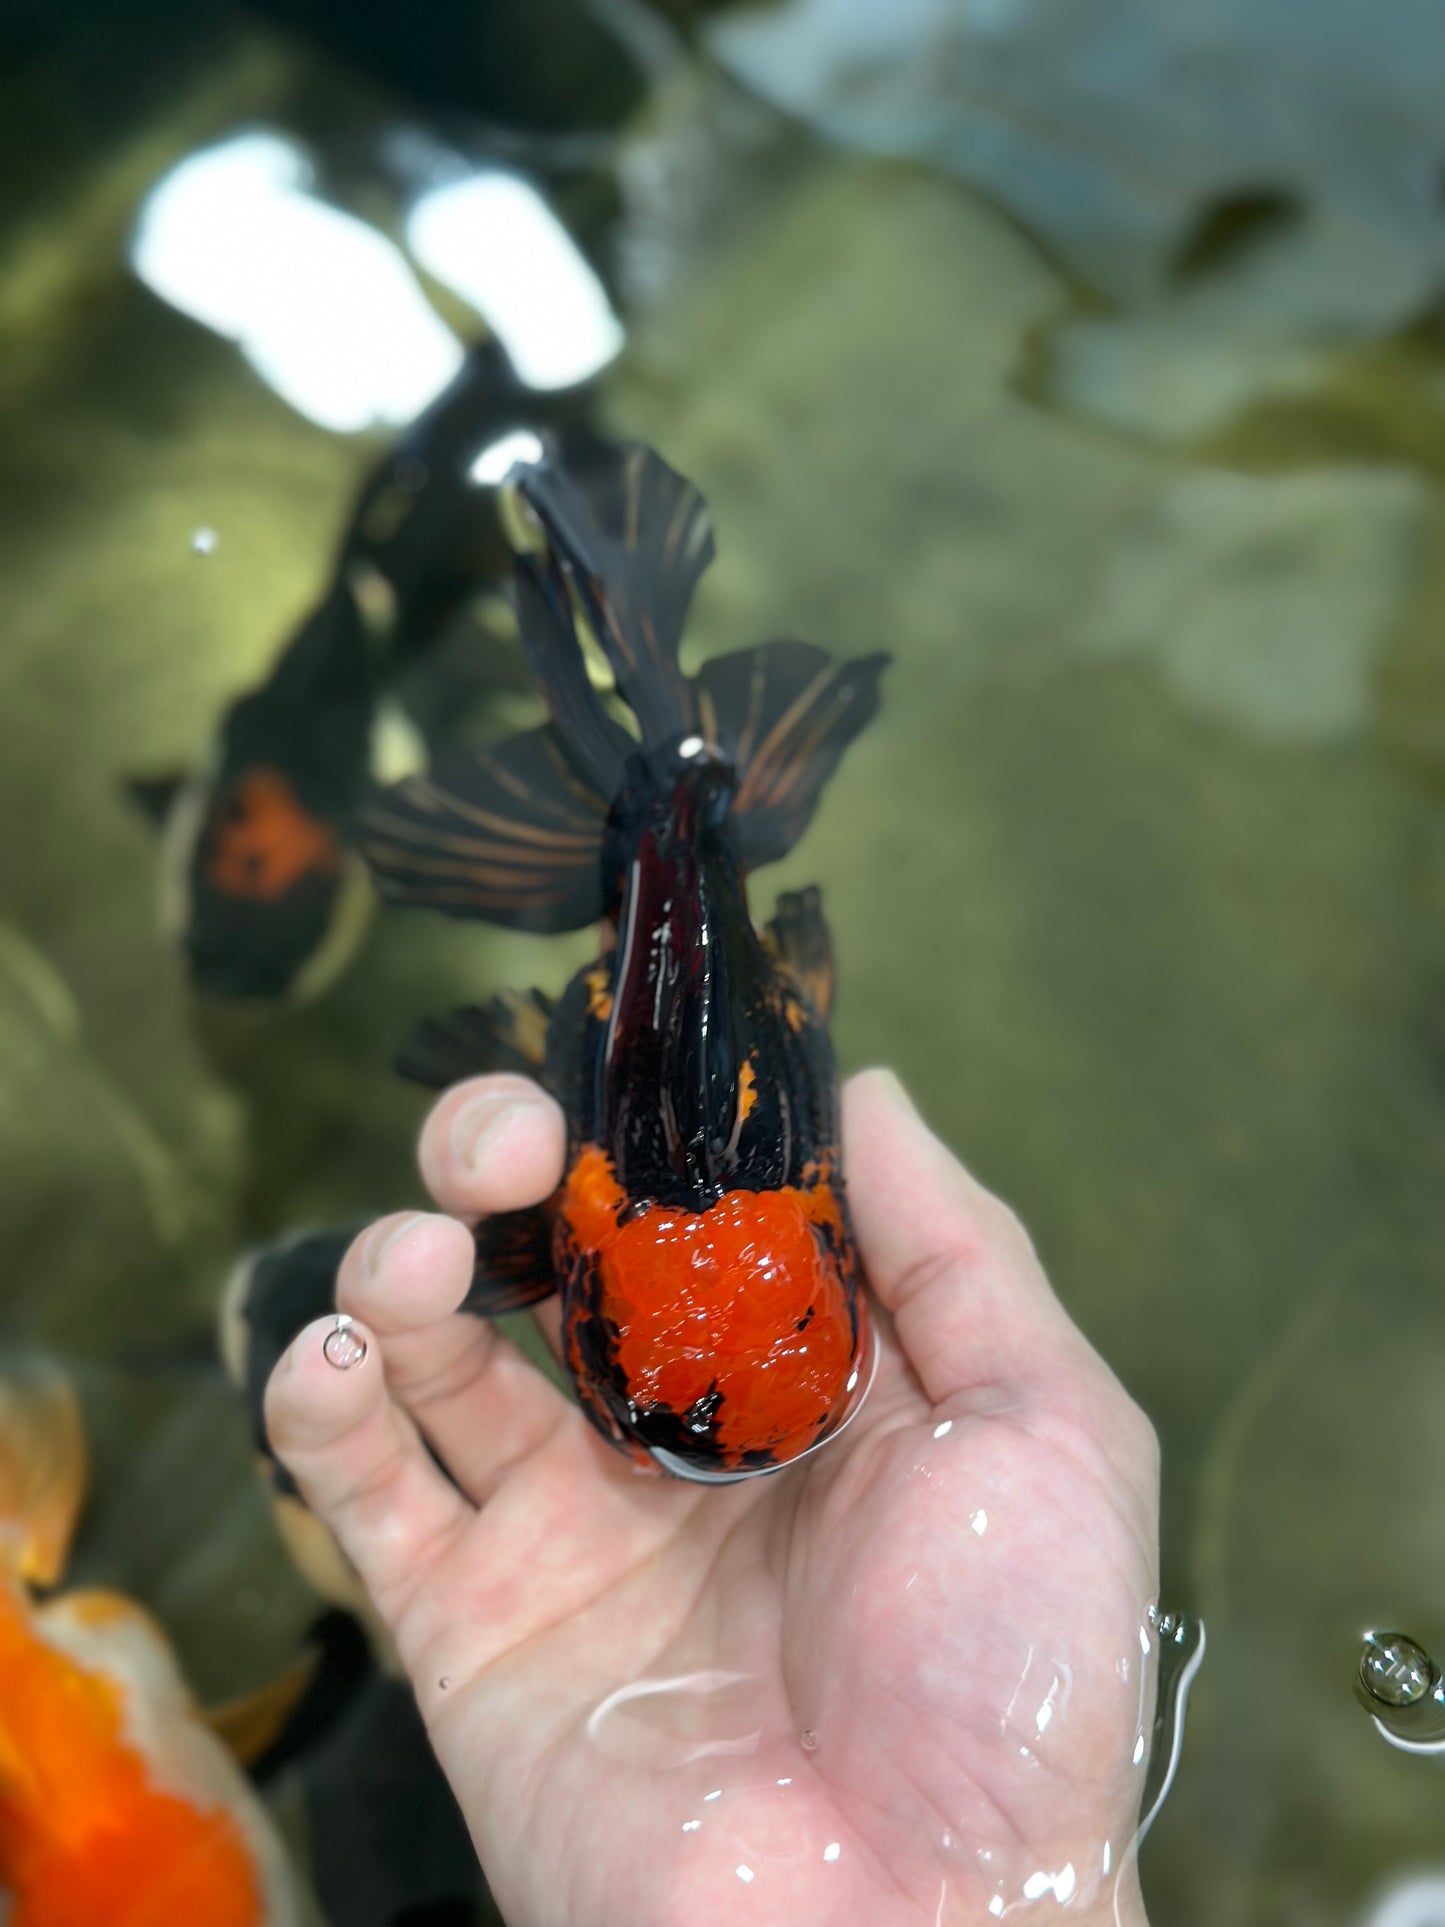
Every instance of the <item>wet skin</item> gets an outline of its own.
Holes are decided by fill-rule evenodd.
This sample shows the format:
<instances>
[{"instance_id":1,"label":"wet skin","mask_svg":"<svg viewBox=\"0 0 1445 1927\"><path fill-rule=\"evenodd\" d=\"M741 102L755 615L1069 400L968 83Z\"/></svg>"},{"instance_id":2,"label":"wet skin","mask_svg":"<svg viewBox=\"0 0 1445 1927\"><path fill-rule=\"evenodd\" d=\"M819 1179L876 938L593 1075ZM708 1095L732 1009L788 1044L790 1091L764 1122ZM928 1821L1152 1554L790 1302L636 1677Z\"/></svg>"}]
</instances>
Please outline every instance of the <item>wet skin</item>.
<instances>
[{"instance_id":1,"label":"wet skin","mask_svg":"<svg viewBox=\"0 0 1445 1927\"><path fill-rule=\"evenodd\" d=\"M381 1221L351 1247L337 1293L370 1345L365 1362L344 1374L324 1361L325 1321L303 1331L271 1379L266 1416L274 1446L356 1564L394 1636L501 1907L514 1927L730 1927L741 1920L839 1927L986 1923L995 1890L1016 1903L1030 1875L1072 1869L1075 1921L1143 1922L1129 1851L1143 1774L1131 1759L1141 1716L1138 1623L1157 1586L1157 1457L1151 1428L1055 1300L1021 1226L931 1138L891 1076L870 1072L844 1092L844 1134L852 1209L883 1351L877 1381L858 1421L806 1464L723 1490L686 1486L634 1468L493 1327L455 1313L471 1277L472 1240L452 1218L418 1214ZM524 1079L500 1076L457 1086L439 1101L422 1136L422 1170L441 1209L467 1218L537 1202L556 1185L565 1150L561 1112ZM743 1676L650 1717L594 1716L606 1699L638 1678ZM423 1435L456 1479L450 1486L421 1447ZM556 1342L556 1306L540 1315Z\"/></svg>"}]
</instances>

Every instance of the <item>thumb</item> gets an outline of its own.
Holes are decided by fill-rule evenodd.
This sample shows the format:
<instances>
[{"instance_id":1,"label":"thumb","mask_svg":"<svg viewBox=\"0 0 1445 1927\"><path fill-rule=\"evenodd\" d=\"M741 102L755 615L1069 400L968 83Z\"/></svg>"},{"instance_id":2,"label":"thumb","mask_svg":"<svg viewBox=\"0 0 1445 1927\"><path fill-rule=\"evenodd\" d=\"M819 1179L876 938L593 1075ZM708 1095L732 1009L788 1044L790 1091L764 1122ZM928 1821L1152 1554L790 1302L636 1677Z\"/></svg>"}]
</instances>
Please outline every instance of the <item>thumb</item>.
<instances>
[{"instance_id":1,"label":"thumb","mask_svg":"<svg viewBox=\"0 0 1445 1927\"><path fill-rule=\"evenodd\" d=\"M977 1182L924 1123L896 1077L887 1070L872 1070L852 1078L843 1093L843 1133L850 1205L866 1275L877 1298L893 1317L898 1339L934 1405L961 1391L999 1384L1020 1389L1088 1348L1050 1287L1023 1227L1010 1209Z\"/></svg>"}]
</instances>

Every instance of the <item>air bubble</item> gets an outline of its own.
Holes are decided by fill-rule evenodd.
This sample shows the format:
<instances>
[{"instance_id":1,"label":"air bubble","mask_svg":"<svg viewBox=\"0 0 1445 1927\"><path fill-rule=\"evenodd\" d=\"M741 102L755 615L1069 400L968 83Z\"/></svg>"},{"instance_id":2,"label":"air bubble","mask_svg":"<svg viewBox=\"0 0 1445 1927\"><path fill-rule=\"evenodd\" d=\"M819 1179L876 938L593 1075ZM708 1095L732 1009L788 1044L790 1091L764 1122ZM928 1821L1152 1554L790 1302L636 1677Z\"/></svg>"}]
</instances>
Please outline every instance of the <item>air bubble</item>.
<instances>
[{"instance_id":1,"label":"air bubble","mask_svg":"<svg viewBox=\"0 0 1445 1927\"><path fill-rule=\"evenodd\" d=\"M214 553L219 545L219 534L212 528L203 526L194 530L190 538L190 545L194 554L201 557L207 557Z\"/></svg>"},{"instance_id":2,"label":"air bubble","mask_svg":"<svg viewBox=\"0 0 1445 1927\"><path fill-rule=\"evenodd\" d=\"M800 1735L800 1743L804 1750L811 1752L817 1750L820 1743L817 1733L811 1729L804 1729Z\"/></svg>"}]
</instances>

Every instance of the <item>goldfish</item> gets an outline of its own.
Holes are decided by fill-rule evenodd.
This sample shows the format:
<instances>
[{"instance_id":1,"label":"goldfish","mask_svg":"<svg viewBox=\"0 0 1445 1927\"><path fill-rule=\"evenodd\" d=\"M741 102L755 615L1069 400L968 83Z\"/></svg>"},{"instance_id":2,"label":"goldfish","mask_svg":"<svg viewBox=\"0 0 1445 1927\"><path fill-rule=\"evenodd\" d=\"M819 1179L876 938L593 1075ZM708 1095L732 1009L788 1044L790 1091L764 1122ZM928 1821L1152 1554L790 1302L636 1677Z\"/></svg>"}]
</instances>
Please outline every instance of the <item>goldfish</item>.
<instances>
[{"instance_id":1,"label":"goldfish","mask_svg":"<svg viewBox=\"0 0 1445 1927\"><path fill-rule=\"evenodd\" d=\"M428 748L486 688L507 683L506 650L475 647L458 656L445 647L458 624L466 631L468 603L506 581L510 552L498 519L489 452L545 424L581 453L587 445L585 392L535 395L519 382L500 346L488 340L474 349L457 380L408 430L367 477L355 500L325 592L285 644L262 682L229 704L199 772L132 779L129 793L161 830L161 917L197 989L222 998L307 1000L328 987L356 952L375 903L367 870L355 847L357 815L375 779L424 762Z\"/></svg>"},{"instance_id":2,"label":"goldfish","mask_svg":"<svg viewBox=\"0 0 1445 1927\"><path fill-rule=\"evenodd\" d=\"M561 1294L564 1364L585 1415L619 1450L680 1477L719 1483L779 1469L838 1433L865 1391L869 1325L842 1174L835 1065L828 1032L834 978L831 940L817 889L786 893L761 928L748 908L747 875L794 847L845 750L877 711L883 653L842 661L803 641L773 641L682 671L678 652L693 593L715 550L709 513L698 490L647 447L624 443L580 473L554 448L512 472L503 500L517 548L514 594L526 654L551 721L486 749L461 748L375 798L363 814L362 848L386 898L544 934L601 923L602 949L555 1001L539 992L496 999L424 1025L399 1059L404 1072L434 1086L499 1063L533 1068L562 1103L569 1129L562 1187L540 1211L486 1224L469 1306L483 1314ZM587 644L599 649L634 729L625 728L588 673ZM534 1265L497 1263L497 1252L547 1254Z\"/></svg>"},{"instance_id":3,"label":"goldfish","mask_svg":"<svg viewBox=\"0 0 1445 1927\"><path fill-rule=\"evenodd\" d=\"M264 1808L218 1734L230 1733L239 1751L259 1752L272 1741L305 1682L299 1675L205 1719L193 1700L166 1635L144 1608L118 1592L93 1589L48 1594L63 1572L87 1482L84 1435L74 1390L60 1373L45 1369L9 1372L0 1382L0 1913L11 1927L291 1927L301 1916L285 1853Z\"/></svg>"}]
</instances>

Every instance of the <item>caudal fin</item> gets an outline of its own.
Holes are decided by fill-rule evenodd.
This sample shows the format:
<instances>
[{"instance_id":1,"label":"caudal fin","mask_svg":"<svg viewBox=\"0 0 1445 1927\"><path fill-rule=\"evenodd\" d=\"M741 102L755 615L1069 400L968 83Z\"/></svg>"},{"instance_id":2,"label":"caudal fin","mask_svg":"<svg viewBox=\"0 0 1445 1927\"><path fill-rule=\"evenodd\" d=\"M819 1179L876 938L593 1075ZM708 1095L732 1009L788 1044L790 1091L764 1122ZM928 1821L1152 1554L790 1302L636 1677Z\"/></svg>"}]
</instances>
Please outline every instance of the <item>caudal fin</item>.
<instances>
[{"instance_id":1,"label":"caudal fin","mask_svg":"<svg viewBox=\"0 0 1445 1927\"><path fill-rule=\"evenodd\" d=\"M654 451L639 444L618 444L576 475L549 461L519 472L514 486L545 532L549 550L561 565L577 604L608 660L621 698L637 719L645 746L696 727L692 691L677 662L682 632L696 585L716 551L707 505L693 484L670 468Z\"/></svg>"}]
</instances>

